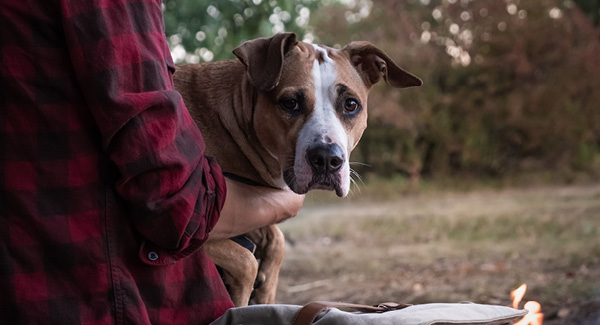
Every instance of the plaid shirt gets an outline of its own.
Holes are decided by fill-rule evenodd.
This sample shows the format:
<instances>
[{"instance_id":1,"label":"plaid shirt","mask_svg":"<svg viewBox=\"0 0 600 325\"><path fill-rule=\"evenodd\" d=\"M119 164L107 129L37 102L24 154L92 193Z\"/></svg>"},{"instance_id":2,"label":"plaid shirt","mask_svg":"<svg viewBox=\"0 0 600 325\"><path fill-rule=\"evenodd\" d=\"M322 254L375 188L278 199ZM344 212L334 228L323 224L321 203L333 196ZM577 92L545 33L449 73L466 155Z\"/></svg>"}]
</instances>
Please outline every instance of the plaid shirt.
<instances>
[{"instance_id":1,"label":"plaid shirt","mask_svg":"<svg viewBox=\"0 0 600 325\"><path fill-rule=\"evenodd\" d=\"M0 5L0 324L208 323L233 306L214 265L200 248L217 220L225 198L225 183L219 167L213 160L204 156L204 142L172 83L173 65L165 39L160 0L1 0Z\"/></svg>"}]
</instances>

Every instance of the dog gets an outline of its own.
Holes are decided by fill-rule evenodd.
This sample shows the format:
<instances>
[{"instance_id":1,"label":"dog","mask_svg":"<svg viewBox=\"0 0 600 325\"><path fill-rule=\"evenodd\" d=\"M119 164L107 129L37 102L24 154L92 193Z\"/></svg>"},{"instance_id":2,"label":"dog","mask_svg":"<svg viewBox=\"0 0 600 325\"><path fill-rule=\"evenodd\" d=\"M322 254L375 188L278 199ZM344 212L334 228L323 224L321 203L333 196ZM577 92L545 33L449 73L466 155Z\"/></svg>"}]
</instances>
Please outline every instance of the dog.
<instances>
[{"instance_id":1,"label":"dog","mask_svg":"<svg viewBox=\"0 0 600 325\"><path fill-rule=\"evenodd\" d=\"M226 176L252 184L303 194L314 189L334 191L340 197L346 196L351 188L349 157L367 127L367 96L372 86L382 79L392 86L398 88L421 86L422 80L399 67L380 49L368 42L352 42L340 50L298 41L294 33L280 33L268 38L259 38L245 42L233 51L238 60L179 66L174 75L175 89L181 93L186 105L205 138L206 154L216 158ZM208 241L203 249L223 271L235 306L246 306L252 293L255 303L274 303L277 283L285 246L284 236L276 225L271 225L247 234L257 245L255 254L230 240ZM257 275L262 285L253 291Z\"/></svg>"}]
</instances>

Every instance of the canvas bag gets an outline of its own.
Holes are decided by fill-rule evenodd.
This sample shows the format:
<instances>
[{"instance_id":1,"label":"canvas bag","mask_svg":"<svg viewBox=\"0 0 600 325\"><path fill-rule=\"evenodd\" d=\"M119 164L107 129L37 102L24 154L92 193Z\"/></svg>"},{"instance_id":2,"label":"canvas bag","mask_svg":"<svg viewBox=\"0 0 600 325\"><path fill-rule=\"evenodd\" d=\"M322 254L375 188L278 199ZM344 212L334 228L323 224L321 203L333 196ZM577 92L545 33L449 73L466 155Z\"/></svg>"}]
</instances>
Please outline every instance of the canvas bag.
<instances>
[{"instance_id":1,"label":"canvas bag","mask_svg":"<svg viewBox=\"0 0 600 325\"><path fill-rule=\"evenodd\" d=\"M313 302L304 306L279 304L271 305L255 305L230 309L221 317L210 325L262 325L266 324L299 325L307 325L311 324L320 325L407 325L460 324L499 325L512 324L527 314L527 310L519 310L503 306L488 305L469 303L436 303L416 305L401 305L393 303L388 303L372 306L330 302ZM337 308L347 308L355 310L351 312L343 311Z\"/></svg>"}]
</instances>

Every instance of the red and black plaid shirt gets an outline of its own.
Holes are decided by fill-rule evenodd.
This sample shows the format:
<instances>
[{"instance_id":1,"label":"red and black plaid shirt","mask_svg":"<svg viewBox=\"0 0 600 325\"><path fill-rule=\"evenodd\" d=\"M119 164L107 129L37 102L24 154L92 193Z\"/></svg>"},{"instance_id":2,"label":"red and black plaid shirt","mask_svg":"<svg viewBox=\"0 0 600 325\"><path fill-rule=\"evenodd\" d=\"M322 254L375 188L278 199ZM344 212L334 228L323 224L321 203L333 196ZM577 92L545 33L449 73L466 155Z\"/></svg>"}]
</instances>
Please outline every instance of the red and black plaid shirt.
<instances>
[{"instance_id":1,"label":"red and black plaid shirt","mask_svg":"<svg viewBox=\"0 0 600 325\"><path fill-rule=\"evenodd\" d=\"M173 66L165 39L160 0L1 0L0 5L0 324L209 323L232 305L215 267L200 248L216 221L225 197L225 182L218 165L204 155L204 142L172 83Z\"/></svg>"}]
</instances>

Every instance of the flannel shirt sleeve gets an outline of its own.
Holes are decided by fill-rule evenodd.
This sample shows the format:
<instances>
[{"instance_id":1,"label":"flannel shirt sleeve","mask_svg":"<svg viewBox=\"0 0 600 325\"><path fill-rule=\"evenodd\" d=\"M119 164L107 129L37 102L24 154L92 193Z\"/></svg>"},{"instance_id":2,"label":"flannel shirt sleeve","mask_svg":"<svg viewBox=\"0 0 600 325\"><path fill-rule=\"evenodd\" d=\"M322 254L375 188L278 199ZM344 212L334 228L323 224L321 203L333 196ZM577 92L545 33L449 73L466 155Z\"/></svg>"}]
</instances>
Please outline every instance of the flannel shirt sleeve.
<instances>
[{"instance_id":1,"label":"flannel shirt sleeve","mask_svg":"<svg viewBox=\"0 0 600 325\"><path fill-rule=\"evenodd\" d=\"M201 246L216 223L225 198L225 183L221 170L214 160L204 156L204 141L185 106L179 93L174 90L172 78L174 67L166 41L160 0L60 0L63 26L75 74L101 133L103 149L118 168L121 176L116 185L116 190L130 205L130 216L134 226L146 240L143 245L165 252L158 261L147 262L153 264L168 264L188 255Z\"/></svg>"}]
</instances>

